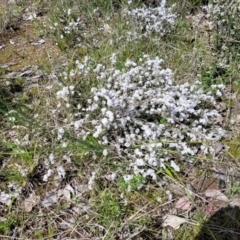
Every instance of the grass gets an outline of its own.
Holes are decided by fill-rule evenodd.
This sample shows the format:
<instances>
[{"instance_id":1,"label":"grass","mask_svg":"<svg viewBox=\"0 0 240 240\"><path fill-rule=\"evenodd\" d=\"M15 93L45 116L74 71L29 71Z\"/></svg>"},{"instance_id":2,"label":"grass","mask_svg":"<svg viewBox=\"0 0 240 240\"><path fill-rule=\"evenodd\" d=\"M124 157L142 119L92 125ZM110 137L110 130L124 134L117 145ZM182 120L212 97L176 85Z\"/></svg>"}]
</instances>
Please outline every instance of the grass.
<instances>
[{"instance_id":1,"label":"grass","mask_svg":"<svg viewBox=\"0 0 240 240\"><path fill-rule=\"evenodd\" d=\"M218 72L214 51L208 40L208 34L193 27L191 21L187 16L191 13L196 14L202 11L196 6L201 5L202 1L168 1L169 5L175 2L178 15L175 26L171 32L162 37L156 33L146 34L145 30L137 29L133 19L125 15L128 5L126 0L92 1L66 1L33 1L27 11L28 1L23 1L18 4L13 4L8 8L1 7L0 24L0 35L17 42L20 35L26 39L26 56L20 61L16 56L23 53L24 41L20 41L18 45L12 45L6 40L0 63L8 60L7 64L16 60L14 67L0 68L1 86L0 108L1 114L0 171L0 210L3 217L0 221L0 238L33 239L140 239L197 239L200 232L213 234L214 230L205 225L209 218L215 219L213 211L208 215L207 206L227 207L227 203L216 203L203 195L212 178L217 184L219 179L213 169L229 173L233 179L227 182L227 188L224 193L228 196L230 201L239 194L238 164L239 152L239 129L237 124L228 126L224 142L230 147L224 149L217 158L202 152L183 161L181 156L176 150L168 148L170 143L163 142L164 152L180 165L180 172L175 171L170 162L166 164L166 168L155 167L159 181L154 181L150 176L145 177L140 173L135 175L128 181L123 180L132 170L125 154L118 155L113 146L101 144L91 133L85 140L75 133L72 123L79 118L78 105L87 106L92 87L98 87L100 83L96 79L97 73L92 71L99 62L105 66L113 66L110 59L113 53L117 54L117 69L124 69L126 60L130 59L139 63L143 54L164 59L163 66L173 70L175 80L179 84L186 82L192 84L200 79L206 90L213 84L226 83L232 97L236 93L235 99L223 99L232 103L226 107L236 114L239 88L232 87L240 83L237 71L237 62L223 74ZM167 212L198 221L199 226L183 223L179 229L162 228L163 217ZM24 11L42 13L31 22L20 23L20 30L10 30L6 27L18 16L22 16ZM192 211L175 210L175 202L183 196L187 196L193 205ZM23 203L32 193L42 200L38 203L34 203L31 211L27 212ZM58 99L57 94L64 86L75 86L74 93L66 98ZM30 42L40 37L45 39L47 45L30 47ZM24 67L34 65L31 76L20 76ZM92 132L90 121L100 118L100 113L90 117L88 125L84 126L84 130ZM86 57L91 57L89 62L80 72L76 60L83 64ZM43 204L48 195L58 199L47 206ZM157 121L166 126L171 126L164 116ZM238 220L237 216L230 221L237 232ZM129 32L135 32L138 37L133 41L129 41ZM24 35L22 31L25 27L27 23L32 34ZM9 194L10 204L4 204L3 193ZM132 8L140 7L143 1L132 2ZM35 84L30 81L39 74L41 75ZM48 170L52 171L45 182L42 177L47 174ZM225 234L231 226L222 224ZM17 77L9 79L9 73L17 73ZM13 95L11 99L7 96L8 91ZM233 118L226 115L222 109L224 118ZM102 155L104 150L108 151L107 156ZM37 61L33 60L32 55L37 56ZM202 144L197 141L196 146ZM183 193L178 192L181 187ZM218 239L224 239L217 235Z\"/></svg>"}]
</instances>

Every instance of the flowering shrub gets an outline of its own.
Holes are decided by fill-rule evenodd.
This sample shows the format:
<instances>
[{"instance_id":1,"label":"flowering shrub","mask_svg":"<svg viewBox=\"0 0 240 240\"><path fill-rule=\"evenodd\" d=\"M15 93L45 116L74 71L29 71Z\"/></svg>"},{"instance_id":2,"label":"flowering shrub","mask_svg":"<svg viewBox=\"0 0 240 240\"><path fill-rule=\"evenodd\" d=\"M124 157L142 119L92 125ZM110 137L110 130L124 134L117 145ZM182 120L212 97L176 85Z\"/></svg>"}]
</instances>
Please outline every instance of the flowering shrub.
<instances>
[{"instance_id":1,"label":"flowering shrub","mask_svg":"<svg viewBox=\"0 0 240 240\"><path fill-rule=\"evenodd\" d=\"M239 59L239 53L238 48L239 50L240 32L240 21L239 17L240 11L240 1L238 0L227 1L221 0L213 0L212 3L208 5L208 11L209 17L212 22L216 32L216 38L215 47L217 51L219 62L219 67L226 68L230 65L233 59Z\"/></svg>"},{"instance_id":2,"label":"flowering shrub","mask_svg":"<svg viewBox=\"0 0 240 240\"><path fill-rule=\"evenodd\" d=\"M174 6L170 7L166 7L166 0L162 0L158 7L148 7L144 5L139 8L134 8L132 2L128 0L128 10L123 15L126 20L128 24L132 19L133 27L135 28L128 32L129 36L128 37L131 41L141 37L142 33L150 34L153 33L157 33L163 36L170 32L171 28L175 21L176 16L173 12ZM70 9L65 9L61 12L60 23L54 21L57 19L53 19L52 25L50 29L60 40L58 39L59 47L63 47L63 49L65 45L77 44L80 46L84 45L84 39L89 38L93 38L92 40L94 43L94 39L88 26L87 22L92 21L92 17L97 18L99 32L106 30L104 26L104 21L100 20L99 11L98 7L94 9L93 14L89 20L84 19L79 11Z\"/></svg>"},{"instance_id":3,"label":"flowering shrub","mask_svg":"<svg viewBox=\"0 0 240 240\"><path fill-rule=\"evenodd\" d=\"M65 48L67 44L68 45L71 46L74 44L83 45L81 36L86 34L86 25L85 18L84 20L76 9L67 8L69 9L64 9L61 11L61 15L57 18L57 20L53 18L52 20L52 24L49 26L47 26L47 30L48 29L56 36L57 42L60 48Z\"/></svg>"},{"instance_id":4,"label":"flowering shrub","mask_svg":"<svg viewBox=\"0 0 240 240\"><path fill-rule=\"evenodd\" d=\"M147 33L148 34L155 32L164 35L169 32L171 25L173 25L175 21L176 15L172 13L173 11L173 6L169 8L166 7L166 0L162 0L158 7L148 7L144 6L140 8L132 9L128 11L128 15L133 17L134 20L138 29Z\"/></svg>"},{"instance_id":5,"label":"flowering shrub","mask_svg":"<svg viewBox=\"0 0 240 240\"><path fill-rule=\"evenodd\" d=\"M180 171L179 160L186 160L191 161L192 156L200 152L209 154L212 150L211 143L217 141L223 137L224 131L218 124L218 119L220 116L216 108L216 102L213 93L221 97L224 89L224 85L216 85L212 86L212 91L205 93L201 87L201 82L196 82L193 84L185 83L180 85L174 84L172 70L162 67L162 60L157 57L151 59L148 55L144 55L138 62L127 60L124 67L121 69L116 68L116 56L112 57L112 66L108 67L98 64L93 71L98 82L97 86L91 89L91 96L87 101L86 106L78 105L77 119L72 121L71 124L74 128L75 133L78 138L85 139L89 136L93 136L100 144L106 145L108 150L104 150L103 155L113 154L118 156L120 161L126 158L129 162L129 167L133 174L124 176L127 182L136 174L140 174L144 177L151 176L153 180L157 180L157 176L156 171L160 168L164 168L169 165L176 171ZM66 87L57 93L58 98L68 99L62 95L63 91L67 96L73 89L72 85L66 92ZM85 71L78 61L79 73L84 75ZM90 71L86 59L85 60L84 66Z\"/></svg>"}]
</instances>

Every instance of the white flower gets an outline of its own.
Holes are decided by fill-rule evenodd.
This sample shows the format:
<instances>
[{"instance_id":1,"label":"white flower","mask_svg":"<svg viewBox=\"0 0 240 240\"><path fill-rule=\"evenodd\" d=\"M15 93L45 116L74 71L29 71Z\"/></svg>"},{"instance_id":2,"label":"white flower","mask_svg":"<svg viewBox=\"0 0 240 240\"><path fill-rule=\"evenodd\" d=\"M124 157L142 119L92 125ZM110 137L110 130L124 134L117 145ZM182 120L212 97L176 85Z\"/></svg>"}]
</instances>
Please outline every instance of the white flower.
<instances>
[{"instance_id":1,"label":"white flower","mask_svg":"<svg viewBox=\"0 0 240 240\"><path fill-rule=\"evenodd\" d=\"M97 125L96 130L93 134L93 136L94 138L98 138L100 134L102 131L102 126L98 126Z\"/></svg>"},{"instance_id":2,"label":"white flower","mask_svg":"<svg viewBox=\"0 0 240 240\"><path fill-rule=\"evenodd\" d=\"M102 123L105 127L109 125L109 120L107 118L103 118L101 121Z\"/></svg>"},{"instance_id":3,"label":"white flower","mask_svg":"<svg viewBox=\"0 0 240 240\"><path fill-rule=\"evenodd\" d=\"M172 160L171 161L171 167L175 170L173 171L179 172L180 170L179 166Z\"/></svg>"},{"instance_id":4,"label":"white flower","mask_svg":"<svg viewBox=\"0 0 240 240\"><path fill-rule=\"evenodd\" d=\"M49 177L51 176L52 172L51 168L50 170L49 168L47 172L43 177L43 181L46 182L47 182Z\"/></svg>"},{"instance_id":5,"label":"white flower","mask_svg":"<svg viewBox=\"0 0 240 240\"><path fill-rule=\"evenodd\" d=\"M153 177L152 178L152 180L156 180L157 178L157 174L156 176L155 170L151 169L148 169L143 175L144 177L149 176Z\"/></svg>"},{"instance_id":6,"label":"white flower","mask_svg":"<svg viewBox=\"0 0 240 240\"><path fill-rule=\"evenodd\" d=\"M126 67L132 67L133 66L134 67L138 65L134 62L128 59L125 64Z\"/></svg>"},{"instance_id":7,"label":"white flower","mask_svg":"<svg viewBox=\"0 0 240 240\"><path fill-rule=\"evenodd\" d=\"M62 167L64 166L58 166L57 169L57 171L59 178L64 178L66 173L64 168Z\"/></svg>"},{"instance_id":8,"label":"white flower","mask_svg":"<svg viewBox=\"0 0 240 240\"><path fill-rule=\"evenodd\" d=\"M145 166L146 165L143 159L140 159L138 158L135 163L137 166Z\"/></svg>"},{"instance_id":9,"label":"white flower","mask_svg":"<svg viewBox=\"0 0 240 240\"><path fill-rule=\"evenodd\" d=\"M216 93L217 96L220 97L222 96L222 92L219 90L217 90Z\"/></svg>"},{"instance_id":10,"label":"white flower","mask_svg":"<svg viewBox=\"0 0 240 240\"><path fill-rule=\"evenodd\" d=\"M132 178L133 180L133 175L126 175L124 176L123 177L125 182L129 182Z\"/></svg>"},{"instance_id":11,"label":"white flower","mask_svg":"<svg viewBox=\"0 0 240 240\"><path fill-rule=\"evenodd\" d=\"M95 181L96 173L94 172L92 172L92 174L89 180L88 185L88 189L91 190L93 189L94 179Z\"/></svg>"},{"instance_id":12,"label":"white flower","mask_svg":"<svg viewBox=\"0 0 240 240\"><path fill-rule=\"evenodd\" d=\"M168 200L171 201L173 196L171 192L168 190L167 189L166 193L168 196Z\"/></svg>"},{"instance_id":13,"label":"white flower","mask_svg":"<svg viewBox=\"0 0 240 240\"><path fill-rule=\"evenodd\" d=\"M113 123L114 117L113 112L109 111L108 112L107 110L106 115L111 123L112 121Z\"/></svg>"},{"instance_id":14,"label":"white flower","mask_svg":"<svg viewBox=\"0 0 240 240\"><path fill-rule=\"evenodd\" d=\"M65 132L63 128L59 128L58 131L58 140L62 139L63 136Z\"/></svg>"},{"instance_id":15,"label":"white flower","mask_svg":"<svg viewBox=\"0 0 240 240\"><path fill-rule=\"evenodd\" d=\"M134 151L135 155L141 157L145 154L142 153L142 150L141 152L139 148L136 148Z\"/></svg>"},{"instance_id":16,"label":"white flower","mask_svg":"<svg viewBox=\"0 0 240 240\"><path fill-rule=\"evenodd\" d=\"M67 161L69 163L71 163L71 159L69 155L67 154L66 153L63 157L63 159Z\"/></svg>"},{"instance_id":17,"label":"white flower","mask_svg":"<svg viewBox=\"0 0 240 240\"><path fill-rule=\"evenodd\" d=\"M114 52L110 58L112 65L115 65L117 61L116 53L115 54Z\"/></svg>"},{"instance_id":18,"label":"white flower","mask_svg":"<svg viewBox=\"0 0 240 240\"><path fill-rule=\"evenodd\" d=\"M111 180L114 181L116 179L117 175L116 173L112 173L110 176Z\"/></svg>"},{"instance_id":19,"label":"white flower","mask_svg":"<svg viewBox=\"0 0 240 240\"><path fill-rule=\"evenodd\" d=\"M107 149L104 149L103 152L103 156L107 156L108 154L108 153Z\"/></svg>"},{"instance_id":20,"label":"white flower","mask_svg":"<svg viewBox=\"0 0 240 240\"><path fill-rule=\"evenodd\" d=\"M49 156L49 160L51 164L54 164L54 154L52 152Z\"/></svg>"},{"instance_id":21,"label":"white flower","mask_svg":"<svg viewBox=\"0 0 240 240\"><path fill-rule=\"evenodd\" d=\"M83 125L84 121L82 118L81 120L79 120L74 122L74 126L75 130L77 130Z\"/></svg>"},{"instance_id":22,"label":"white flower","mask_svg":"<svg viewBox=\"0 0 240 240\"><path fill-rule=\"evenodd\" d=\"M58 99L62 98L63 99L66 101L68 100L69 91L68 87L63 87L63 89L62 90L57 92L56 94Z\"/></svg>"}]
</instances>

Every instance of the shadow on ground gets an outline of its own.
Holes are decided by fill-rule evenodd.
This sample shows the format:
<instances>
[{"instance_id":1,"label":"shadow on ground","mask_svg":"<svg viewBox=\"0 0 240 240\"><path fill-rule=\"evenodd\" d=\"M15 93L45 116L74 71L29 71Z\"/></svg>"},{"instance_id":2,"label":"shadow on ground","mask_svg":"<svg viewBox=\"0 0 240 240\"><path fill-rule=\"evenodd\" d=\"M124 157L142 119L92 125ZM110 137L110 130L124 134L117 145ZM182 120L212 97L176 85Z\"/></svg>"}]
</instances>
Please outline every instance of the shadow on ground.
<instances>
[{"instance_id":1,"label":"shadow on ground","mask_svg":"<svg viewBox=\"0 0 240 240\"><path fill-rule=\"evenodd\" d=\"M196 240L240 240L240 211L239 207L224 207L226 208L222 208L218 211L205 223L203 225L199 234L195 239Z\"/></svg>"}]
</instances>

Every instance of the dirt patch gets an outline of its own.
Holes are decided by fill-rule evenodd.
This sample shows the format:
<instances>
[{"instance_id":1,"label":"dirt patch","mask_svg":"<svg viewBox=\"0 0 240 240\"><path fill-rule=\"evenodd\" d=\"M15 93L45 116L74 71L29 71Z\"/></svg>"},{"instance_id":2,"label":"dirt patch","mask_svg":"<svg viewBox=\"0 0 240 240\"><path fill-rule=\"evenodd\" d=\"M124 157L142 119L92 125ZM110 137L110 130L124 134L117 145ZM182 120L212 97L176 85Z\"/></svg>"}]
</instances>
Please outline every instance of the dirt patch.
<instances>
[{"instance_id":1,"label":"dirt patch","mask_svg":"<svg viewBox=\"0 0 240 240\"><path fill-rule=\"evenodd\" d=\"M13 24L8 28L4 30L0 36L0 65L4 66L7 65L9 71L18 71L23 68L34 64L47 62L47 59L56 58L60 55L60 51L56 45L48 40L43 38L37 34L37 32L33 22L29 21L22 21L18 27L14 28L18 24Z\"/></svg>"}]
</instances>

